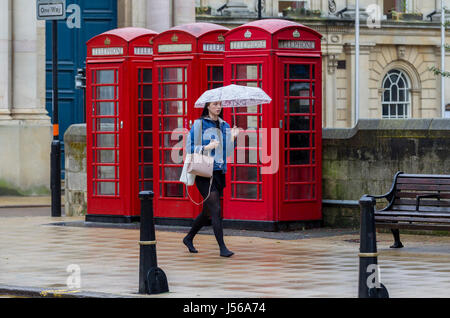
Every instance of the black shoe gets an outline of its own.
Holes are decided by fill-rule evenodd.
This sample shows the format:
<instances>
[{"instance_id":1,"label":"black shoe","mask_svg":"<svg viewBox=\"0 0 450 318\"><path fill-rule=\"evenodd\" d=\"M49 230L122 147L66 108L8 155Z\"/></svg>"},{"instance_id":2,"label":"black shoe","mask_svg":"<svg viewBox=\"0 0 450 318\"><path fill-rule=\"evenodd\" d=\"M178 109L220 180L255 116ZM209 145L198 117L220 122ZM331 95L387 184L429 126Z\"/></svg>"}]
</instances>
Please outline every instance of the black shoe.
<instances>
[{"instance_id":1,"label":"black shoe","mask_svg":"<svg viewBox=\"0 0 450 318\"><path fill-rule=\"evenodd\" d=\"M235 254L231 251L225 248L225 249L220 251L220 256L225 257L230 257Z\"/></svg>"},{"instance_id":2,"label":"black shoe","mask_svg":"<svg viewBox=\"0 0 450 318\"><path fill-rule=\"evenodd\" d=\"M190 253L198 253L198 252L193 245L193 244L192 240L191 240L186 237L183 240L183 242L187 247Z\"/></svg>"}]
</instances>

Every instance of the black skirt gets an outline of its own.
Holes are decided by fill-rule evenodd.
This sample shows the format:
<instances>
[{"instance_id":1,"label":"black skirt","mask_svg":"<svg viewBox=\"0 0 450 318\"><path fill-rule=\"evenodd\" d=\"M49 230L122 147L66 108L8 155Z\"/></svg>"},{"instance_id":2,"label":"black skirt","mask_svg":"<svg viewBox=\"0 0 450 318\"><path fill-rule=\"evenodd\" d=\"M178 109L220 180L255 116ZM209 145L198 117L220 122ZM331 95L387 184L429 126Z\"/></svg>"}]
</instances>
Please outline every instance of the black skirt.
<instances>
[{"instance_id":1,"label":"black skirt","mask_svg":"<svg viewBox=\"0 0 450 318\"><path fill-rule=\"evenodd\" d=\"M211 186L211 192L216 191L218 191L221 197L223 194L223 189L225 186L225 175L222 170L216 170L214 171L213 172L213 180ZM210 178L203 177L199 176L196 176L195 181L197 187L199 191L203 197L204 198L208 195L210 182Z\"/></svg>"}]
</instances>

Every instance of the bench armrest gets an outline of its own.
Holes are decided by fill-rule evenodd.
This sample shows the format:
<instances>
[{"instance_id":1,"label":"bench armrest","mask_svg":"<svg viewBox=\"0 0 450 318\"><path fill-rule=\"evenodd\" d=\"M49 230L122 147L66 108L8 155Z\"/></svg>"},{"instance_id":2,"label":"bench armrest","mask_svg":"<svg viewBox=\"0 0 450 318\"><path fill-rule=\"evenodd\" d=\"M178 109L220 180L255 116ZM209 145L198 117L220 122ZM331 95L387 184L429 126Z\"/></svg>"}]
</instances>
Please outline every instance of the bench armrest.
<instances>
[{"instance_id":1,"label":"bench armrest","mask_svg":"<svg viewBox=\"0 0 450 318\"><path fill-rule=\"evenodd\" d=\"M423 198L435 198L439 199L441 198L440 194L426 194L424 195L417 195L416 198L416 211L420 210L419 209L420 204L420 200Z\"/></svg>"}]
</instances>

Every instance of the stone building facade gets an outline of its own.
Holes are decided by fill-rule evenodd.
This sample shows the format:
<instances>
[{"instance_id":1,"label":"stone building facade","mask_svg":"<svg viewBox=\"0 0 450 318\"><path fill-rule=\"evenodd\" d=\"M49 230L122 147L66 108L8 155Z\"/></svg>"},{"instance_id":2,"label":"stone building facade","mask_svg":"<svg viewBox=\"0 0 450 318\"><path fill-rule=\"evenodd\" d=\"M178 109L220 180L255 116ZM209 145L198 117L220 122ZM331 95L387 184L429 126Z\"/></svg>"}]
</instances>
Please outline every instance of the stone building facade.
<instances>
[{"instance_id":1,"label":"stone building facade","mask_svg":"<svg viewBox=\"0 0 450 318\"><path fill-rule=\"evenodd\" d=\"M443 117L440 105L440 88L441 78L436 76L428 69L432 66L440 67L440 0L421 1L417 0L360 0L362 10L360 35L360 118L430 118ZM50 172L49 159L52 130L50 118L45 107L45 22L36 20L36 1L24 0L5 0L0 2L0 193L48 193ZM298 1L262 0L262 16L291 19L310 27L323 34L323 128L346 128L355 126L355 39L354 10L355 0L312 0ZM255 19L257 15L258 0L112 0L117 7L117 27L131 26L144 27L160 32L176 25L193 22L212 22L232 28ZM381 15L380 27L375 29L365 10L375 8ZM445 91L450 91L450 80L446 80ZM450 65L450 56L447 52L445 64ZM450 94L446 94L446 104L450 103ZM407 19L401 12L413 14ZM445 0L445 5L450 8L450 0ZM438 13L427 18L434 10Z\"/></svg>"},{"instance_id":2,"label":"stone building facade","mask_svg":"<svg viewBox=\"0 0 450 318\"><path fill-rule=\"evenodd\" d=\"M46 63L46 50L51 50L51 46L46 48L46 21L36 19L36 0L1 0L0 5L0 195L33 195L48 194L50 190L50 149L52 138L52 127L50 115L46 109ZM152 0L109 0L110 4L117 7L117 27L135 26L148 28L159 32L179 24L195 22L195 0L172 0L168 1ZM74 49L79 52L87 50L83 43ZM86 4L89 0L73 0L74 4ZM61 136L65 133L60 131Z\"/></svg>"},{"instance_id":3,"label":"stone building facade","mask_svg":"<svg viewBox=\"0 0 450 318\"><path fill-rule=\"evenodd\" d=\"M441 38L440 23L441 1L393 0L360 0L361 19L360 26L360 95L359 118L388 118L392 119L407 118L436 118L445 117L441 108L441 78L430 71L431 67L441 67ZM356 124L355 87L355 0L318 0L296 1L262 0L263 8L262 17L281 17L290 19L315 29L323 35L322 51L323 55L323 128L345 128L352 127ZM258 0L233 1L204 0L196 2L198 7L212 7L208 10L198 10L197 21L208 21L225 25L231 28L254 18ZM252 13L246 19L241 8L244 3ZM445 64L450 66L450 51L445 56ZM446 80L444 89L450 92L450 80ZM445 103L450 104L450 95L446 94ZM444 5L450 8L450 1L445 0Z\"/></svg>"}]
</instances>

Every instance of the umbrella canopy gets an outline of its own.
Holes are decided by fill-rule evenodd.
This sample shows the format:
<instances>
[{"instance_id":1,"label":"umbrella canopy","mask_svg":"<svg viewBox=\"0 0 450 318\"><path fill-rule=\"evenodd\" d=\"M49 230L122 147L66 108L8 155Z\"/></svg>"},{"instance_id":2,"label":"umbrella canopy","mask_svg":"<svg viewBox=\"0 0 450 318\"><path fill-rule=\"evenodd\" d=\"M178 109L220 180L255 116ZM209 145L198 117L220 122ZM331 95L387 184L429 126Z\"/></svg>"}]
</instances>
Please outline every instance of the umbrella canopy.
<instances>
[{"instance_id":1,"label":"umbrella canopy","mask_svg":"<svg viewBox=\"0 0 450 318\"><path fill-rule=\"evenodd\" d=\"M205 91L195 103L195 108L203 108L207 102L211 102L222 101L222 107L237 107L254 106L256 105L270 103L271 99L261 88L237 85L232 84L226 86L213 89Z\"/></svg>"}]
</instances>

